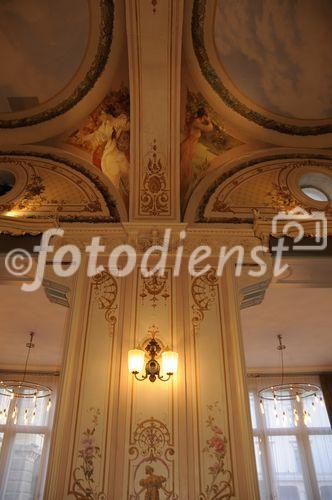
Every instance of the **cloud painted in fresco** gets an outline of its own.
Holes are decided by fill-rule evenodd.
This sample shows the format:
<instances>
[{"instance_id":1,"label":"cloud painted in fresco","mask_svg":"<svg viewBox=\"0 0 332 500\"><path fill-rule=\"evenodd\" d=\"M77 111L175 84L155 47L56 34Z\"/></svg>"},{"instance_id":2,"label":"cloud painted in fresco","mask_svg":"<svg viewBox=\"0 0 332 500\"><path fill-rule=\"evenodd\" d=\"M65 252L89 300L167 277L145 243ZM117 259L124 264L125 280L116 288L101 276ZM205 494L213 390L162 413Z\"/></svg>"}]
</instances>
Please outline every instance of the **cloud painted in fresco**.
<instances>
[{"instance_id":1,"label":"cloud painted in fresco","mask_svg":"<svg viewBox=\"0 0 332 500\"><path fill-rule=\"evenodd\" d=\"M215 38L217 50L223 66L233 82L246 96L270 111L287 116L311 119L328 118L332 116L332 0L218 0L217 4L215 24Z\"/></svg>"},{"instance_id":2,"label":"cloud painted in fresco","mask_svg":"<svg viewBox=\"0 0 332 500\"><path fill-rule=\"evenodd\" d=\"M63 89L69 82L80 65L86 49L89 33L89 14L87 1L82 0L0 0L0 112L10 111L6 97L38 97L40 102L44 102Z\"/></svg>"}]
</instances>

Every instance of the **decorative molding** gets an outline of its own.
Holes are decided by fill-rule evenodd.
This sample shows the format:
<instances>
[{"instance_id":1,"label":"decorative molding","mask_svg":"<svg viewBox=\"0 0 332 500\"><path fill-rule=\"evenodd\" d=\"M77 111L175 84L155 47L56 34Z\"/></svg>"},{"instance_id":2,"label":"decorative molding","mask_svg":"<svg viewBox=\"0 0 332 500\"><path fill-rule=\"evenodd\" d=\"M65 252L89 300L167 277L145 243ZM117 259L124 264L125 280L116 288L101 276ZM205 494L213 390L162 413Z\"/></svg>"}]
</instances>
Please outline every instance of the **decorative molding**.
<instances>
[{"instance_id":1,"label":"decorative molding","mask_svg":"<svg viewBox=\"0 0 332 500\"><path fill-rule=\"evenodd\" d=\"M259 165L268 162L280 162L280 167L288 166L301 167L313 167L318 164L319 166L324 164L325 168L332 165L332 160L331 155L322 153L313 153L291 153L267 154L258 158L256 157L242 161L218 176L207 189L201 198L200 202L197 205L195 217L195 222L206 223L222 222L231 223L252 223L254 218L253 216L244 220L238 217L234 217L230 218L207 216L206 211L208 205L211 199L216 193L219 187L226 181L239 172L255 166L260 169ZM263 166L261 172L266 172ZM287 165L284 163L289 160Z\"/></svg>"},{"instance_id":2,"label":"decorative molding","mask_svg":"<svg viewBox=\"0 0 332 500\"><path fill-rule=\"evenodd\" d=\"M46 295L50 302L69 308L70 306L69 299L68 294L69 296L70 289L65 286L55 282L48 279L44 279L42 283L45 291Z\"/></svg>"},{"instance_id":3,"label":"decorative molding","mask_svg":"<svg viewBox=\"0 0 332 500\"><path fill-rule=\"evenodd\" d=\"M191 287L191 292L194 303L192 306L192 310L193 314L192 318L192 322L194 333L197 333L198 328L200 324L204 319L205 312L206 312L210 309L211 305L215 303L216 297L216 289L218 285L218 279L214 269L210 269L208 272L201 276L199 276L193 279Z\"/></svg>"},{"instance_id":4,"label":"decorative molding","mask_svg":"<svg viewBox=\"0 0 332 500\"><path fill-rule=\"evenodd\" d=\"M52 108L23 118L11 119L0 119L0 129L11 129L35 125L53 119L65 113L83 99L96 83L103 71L108 60L113 38L114 8L114 0L99 0L100 18L99 37L97 50L91 65L86 74L72 94L63 101Z\"/></svg>"},{"instance_id":5,"label":"decorative molding","mask_svg":"<svg viewBox=\"0 0 332 500\"><path fill-rule=\"evenodd\" d=\"M120 217L116 202L113 199L107 186L103 184L99 176L93 173L82 165L71 160L52 153L44 153L25 150L15 150L11 151L0 151L0 162L6 162L7 164L11 162L23 161L28 162L24 158L34 159L41 159L56 163L68 167L74 171L81 173L92 183L101 195L109 212L109 216L101 215L89 215L67 216L61 213L61 206L57 213L58 220L62 222L120 222ZM23 194L24 203L37 196L36 186L32 186L27 196ZM93 214L98 208L96 204L86 206L87 211ZM38 218L38 216L29 215L29 219ZM42 192L39 188L39 197ZM56 165L52 168L56 170Z\"/></svg>"},{"instance_id":6,"label":"decorative molding","mask_svg":"<svg viewBox=\"0 0 332 500\"><path fill-rule=\"evenodd\" d=\"M143 493L145 493L145 499L156 499L160 496L153 495L154 491L161 490L167 500L178 500L178 496L174 491L174 483L173 470L175 451L174 443L172 441L170 433L166 425L162 421L152 418L139 422L133 434L133 441L129 449L130 461L135 461L134 470L131 485L132 492L129 496L129 500L140 500ZM166 476L155 476L151 463L168 475ZM144 468L147 475L153 476L150 481L142 477ZM135 485L138 481L141 488L138 490ZM165 483L173 489L167 489Z\"/></svg>"},{"instance_id":7,"label":"decorative molding","mask_svg":"<svg viewBox=\"0 0 332 500\"><path fill-rule=\"evenodd\" d=\"M154 14L156 13L156 9L158 2L158 0L151 0L151 2L153 13Z\"/></svg>"},{"instance_id":8,"label":"decorative molding","mask_svg":"<svg viewBox=\"0 0 332 500\"><path fill-rule=\"evenodd\" d=\"M142 277L142 287L140 295L142 302L150 295L149 301L152 308L155 309L159 302L159 296L164 299L165 303L170 296L167 283L168 281L168 273L169 272L165 271L163 276L155 275L148 277Z\"/></svg>"},{"instance_id":9,"label":"decorative molding","mask_svg":"<svg viewBox=\"0 0 332 500\"><path fill-rule=\"evenodd\" d=\"M103 271L103 272L93 277L92 281L94 289L94 296L97 301L99 309L103 310L105 313L105 317L106 321L110 324L111 328L111 334L113 335L115 330L115 326L117 322L117 318L116 313L118 307L115 303L117 298L118 290L118 285L114 277L107 271Z\"/></svg>"},{"instance_id":10,"label":"decorative molding","mask_svg":"<svg viewBox=\"0 0 332 500\"><path fill-rule=\"evenodd\" d=\"M154 139L148 156L143 176L143 180L140 195L140 211L141 215L156 216L165 215L169 215L170 211L170 199L169 195L170 191L169 187L168 172L166 167L158 152L157 143L156 139Z\"/></svg>"},{"instance_id":11,"label":"decorative molding","mask_svg":"<svg viewBox=\"0 0 332 500\"><path fill-rule=\"evenodd\" d=\"M206 17L206 10L209 3L207 0L194 0L193 7L191 25L191 31L192 41L195 53L199 66L204 77L211 87L218 95L226 105L245 118L267 129L271 129L281 133L296 136L314 136L331 133L332 131L332 124L326 124L314 126L310 125L297 125L283 122L255 111L247 106L231 93L231 91L225 86L212 65L205 44L204 30Z\"/></svg>"}]
</instances>

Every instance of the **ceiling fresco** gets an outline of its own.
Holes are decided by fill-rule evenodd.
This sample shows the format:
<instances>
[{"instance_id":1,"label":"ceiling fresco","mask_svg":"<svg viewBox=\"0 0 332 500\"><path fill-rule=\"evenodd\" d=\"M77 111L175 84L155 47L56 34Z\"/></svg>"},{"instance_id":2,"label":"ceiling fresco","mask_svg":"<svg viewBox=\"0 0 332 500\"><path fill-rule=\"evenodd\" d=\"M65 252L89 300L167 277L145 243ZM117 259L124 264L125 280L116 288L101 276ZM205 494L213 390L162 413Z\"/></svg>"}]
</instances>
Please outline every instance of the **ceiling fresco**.
<instances>
[{"instance_id":1,"label":"ceiling fresco","mask_svg":"<svg viewBox=\"0 0 332 500\"><path fill-rule=\"evenodd\" d=\"M1 69L0 96L0 112L14 112L32 108L42 104L64 89L78 69L86 51L89 35L89 8L87 0L58 0L55 9L53 0L1 0L0 5L0 55Z\"/></svg>"},{"instance_id":2,"label":"ceiling fresco","mask_svg":"<svg viewBox=\"0 0 332 500\"><path fill-rule=\"evenodd\" d=\"M127 207L129 203L129 165L130 160L129 156L130 152L130 105L129 90L125 87L121 87L119 90L110 92L98 107L89 116L83 123L80 128L73 133L67 140L68 143L88 153L91 163L108 177L122 197Z\"/></svg>"},{"instance_id":3,"label":"ceiling fresco","mask_svg":"<svg viewBox=\"0 0 332 500\"><path fill-rule=\"evenodd\" d=\"M202 179L212 170L216 167L216 159L225 152L233 148L242 144L241 142L227 133L220 118L200 93L196 93L189 90L187 92L186 113L184 119L183 136L180 148L181 158L181 196L184 209L189 198L195 188Z\"/></svg>"},{"instance_id":4,"label":"ceiling fresco","mask_svg":"<svg viewBox=\"0 0 332 500\"><path fill-rule=\"evenodd\" d=\"M259 105L271 112L293 118L310 119L323 119L332 117L332 34L331 30L332 20L332 3L328 0L303 0L299 1L287 0L280 2L273 0L236 0L218 0L216 5L214 33L217 52L227 74L240 91Z\"/></svg>"}]
</instances>

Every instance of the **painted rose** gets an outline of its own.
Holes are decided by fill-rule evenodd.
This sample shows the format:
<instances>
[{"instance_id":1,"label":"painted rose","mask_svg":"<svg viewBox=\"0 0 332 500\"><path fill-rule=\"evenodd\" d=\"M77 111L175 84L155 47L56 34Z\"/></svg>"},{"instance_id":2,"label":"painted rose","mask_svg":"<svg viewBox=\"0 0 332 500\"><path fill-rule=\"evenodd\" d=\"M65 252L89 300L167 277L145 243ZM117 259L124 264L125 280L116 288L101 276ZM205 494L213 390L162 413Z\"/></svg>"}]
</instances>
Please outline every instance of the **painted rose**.
<instances>
[{"instance_id":1,"label":"painted rose","mask_svg":"<svg viewBox=\"0 0 332 500\"><path fill-rule=\"evenodd\" d=\"M225 441L221 438L219 436L215 435L216 436L211 437L207 442L210 447L214 448L216 452L220 454L224 454L225 452Z\"/></svg>"},{"instance_id":2,"label":"painted rose","mask_svg":"<svg viewBox=\"0 0 332 500\"><path fill-rule=\"evenodd\" d=\"M212 431L217 434L223 434L223 433L219 426L217 425L213 425L212 427Z\"/></svg>"}]
</instances>

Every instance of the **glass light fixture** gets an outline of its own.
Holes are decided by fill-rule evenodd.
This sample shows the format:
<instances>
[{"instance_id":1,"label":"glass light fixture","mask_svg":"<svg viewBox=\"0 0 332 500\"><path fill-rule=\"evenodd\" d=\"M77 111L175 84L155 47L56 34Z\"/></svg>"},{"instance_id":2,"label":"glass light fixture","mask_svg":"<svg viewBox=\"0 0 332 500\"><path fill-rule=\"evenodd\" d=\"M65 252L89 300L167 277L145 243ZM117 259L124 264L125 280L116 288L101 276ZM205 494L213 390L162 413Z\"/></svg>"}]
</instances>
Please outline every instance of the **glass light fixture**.
<instances>
[{"instance_id":1,"label":"glass light fixture","mask_svg":"<svg viewBox=\"0 0 332 500\"><path fill-rule=\"evenodd\" d=\"M133 349L128 352L128 368L137 380L142 381L148 379L152 382L154 382L158 379L162 381L167 381L176 373L178 364L178 353L171 351L164 351L161 356L162 358L162 371L157 358L161 352L161 347L155 337L158 329L153 325L149 331L151 337L144 351L139 349ZM139 373L144 369L146 374L139 376ZM149 358L145 364L145 358L146 354ZM165 375L160 375L161 370Z\"/></svg>"},{"instance_id":2,"label":"glass light fixture","mask_svg":"<svg viewBox=\"0 0 332 500\"><path fill-rule=\"evenodd\" d=\"M27 399L33 401L34 406L33 413L36 414L37 400L45 398L49 398L48 409L49 410L51 406L51 401L52 389L45 385L32 382L27 380L28 370L28 366L31 350L36 346L33 342L34 332L29 332L30 339L26 346L28 350L25 363L25 366L22 378L10 380L0 380L0 395L6 396L11 400L13 400L14 409L12 415L15 424L17 422L18 410L17 401ZM24 412L24 423L27 424L29 413L27 407ZM3 414L5 414L4 410Z\"/></svg>"},{"instance_id":3,"label":"glass light fixture","mask_svg":"<svg viewBox=\"0 0 332 500\"><path fill-rule=\"evenodd\" d=\"M144 365L145 355L144 351L137 349L133 349L128 352L128 367L130 372L133 373L140 373L143 369Z\"/></svg>"},{"instance_id":4,"label":"glass light fixture","mask_svg":"<svg viewBox=\"0 0 332 500\"><path fill-rule=\"evenodd\" d=\"M280 350L281 362L281 379L280 384L269 386L259 390L257 394L260 400L260 409L262 414L265 414L264 405L264 400L269 401L274 401L274 406L276 419L278 420L277 402L278 403L285 401L293 401L299 404L303 399L312 398L312 407L315 412L315 404L318 400L317 394L321 393L319 385L302 382L284 383L284 359L283 352L286 348L282 341L282 335L277 336L278 341L277 350ZM311 420L309 412L305 411L303 413L303 420L306 425ZM294 409L294 424L297 426L299 419L298 411ZM282 414L284 423L287 423L287 415L285 411Z\"/></svg>"},{"instance_id":5,"label":"glass light fixture","mask_svg":"<svg viewBox=\"0 0 332 500\"><path fill-rule=\"evenodd\" d=\"M177 353L173 351L166 351L162 353L162 371L168 375L169 374L173 375L177 372L178 364L178 353Z\"/></svg>"}]
</instances>

